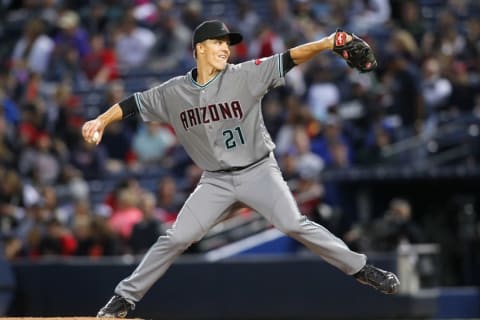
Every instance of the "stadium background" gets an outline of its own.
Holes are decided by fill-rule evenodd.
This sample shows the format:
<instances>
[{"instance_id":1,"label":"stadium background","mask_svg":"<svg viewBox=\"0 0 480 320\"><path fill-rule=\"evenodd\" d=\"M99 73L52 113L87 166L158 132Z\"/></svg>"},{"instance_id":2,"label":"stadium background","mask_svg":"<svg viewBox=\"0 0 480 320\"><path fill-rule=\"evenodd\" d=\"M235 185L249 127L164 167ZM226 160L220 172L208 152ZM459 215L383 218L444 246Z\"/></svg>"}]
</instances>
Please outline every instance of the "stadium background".
<instances>
[{"instance_id":1,"label":"stadium background","mask_svg":"<svg viewBox=\"0 0 480 320\"><path fill-rule=\"evenodd\" d=\"M134 119L111 126L97 149L83 142L79 134L80 125L120 99L189 70L193 65L190 39L193 28L205 19L219 18L246 36L243 44L233 49L232 62L262 57L326 35L340 27L364 37L374 47L380 67L372 74L358 74L333 54L324 54L288 73L286 86L270 93L264 101L264 119L277 145L276 156L304 214L324 225L356 249L368 252L373 261L399 272L403 284L401 296L388 299L359 286L308 253L300 245L276 232L256 213L241 206L184 255L139 306L138 317L231 319L268 318L457 318L480 317L480 281L479 154L479 100L480 6L475 0L371 0L315 1L311 0L219 1L120 1L10 1L0 2L0 181L0 269L0 316L64 316L91 315L106 301L117 281L129 273L149 244L171 224L182 203L201 174L177 144L171 128L157 124L145 125Z\"/></svg>"}]
</instances>

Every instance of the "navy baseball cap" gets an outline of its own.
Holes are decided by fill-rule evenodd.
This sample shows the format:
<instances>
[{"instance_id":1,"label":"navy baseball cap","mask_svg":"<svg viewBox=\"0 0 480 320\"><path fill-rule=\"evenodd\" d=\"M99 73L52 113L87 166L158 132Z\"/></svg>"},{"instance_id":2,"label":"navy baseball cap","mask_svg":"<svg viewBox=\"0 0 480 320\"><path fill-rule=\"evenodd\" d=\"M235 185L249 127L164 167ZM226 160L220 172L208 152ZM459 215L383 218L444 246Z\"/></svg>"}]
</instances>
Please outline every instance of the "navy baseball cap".
<instances>
[{"instance_id":1,"label":"navy baseball cap","mask_svg":"<svg viewBox=\"0 0 480 320\"><path fill-rule=\"evenodd\" d=\"M218 20L209 20L204 22L197 26L193 33L192 45L193 49L197 43L202 42L208 39L213 39L228 36L230 41L230 45L234 45L239 43L243 40L243 36L239 33L234 32L230 32L227 26L222 22Z\"/></svg>"}]
</instances>

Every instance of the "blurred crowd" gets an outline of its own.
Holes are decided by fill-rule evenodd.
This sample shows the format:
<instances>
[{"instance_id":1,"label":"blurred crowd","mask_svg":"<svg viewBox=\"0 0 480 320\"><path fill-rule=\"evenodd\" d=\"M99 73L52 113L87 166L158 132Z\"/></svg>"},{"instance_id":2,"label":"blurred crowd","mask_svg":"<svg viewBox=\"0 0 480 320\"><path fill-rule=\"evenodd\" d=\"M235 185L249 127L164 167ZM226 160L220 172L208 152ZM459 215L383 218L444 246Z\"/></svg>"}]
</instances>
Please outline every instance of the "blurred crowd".
<instances>
[{"instance_id":1,"label":"blurred crowd","mask_svg":"<svg viewBox=\"0 0 480 320\"><path fill-rule=\"evenodd\" d=\"M329 35L339 27L363 37L371 44L379 61L379 69L365 75L349 68L343 60L331 53L320 54L310 62L297 67L288 73L286 86L273 91L265 98L263 110L266 124L277 146L275 151L285 177L305 214L329 227L336 234L358 244L369 243L358 234L357 216L347 195L334 183L322 183L321 172L357 167L371 167L399 162L428 167L428 153L438 149L438 145L429 144L427 149L417 149L392 160L383 151L403 141L419 141L436 135L445 125L463 117L478 119L480 115L480 3L473 0L323 0L214 1L182 0L108 0L102 1L34 0L12 1L0 2L0 114L0 240L9 259L50 255L85 255L93 257L144 252L172 221L201 175L201 170L192 163L179 145L171 128L162 124L146 124L135 118L108 126L100 146L94 146L83 141L79 132L83 122L134 92L145 89L193 67L191 37L193 29L204 19L219 18L244 35L245 42L232 48L232 63L268 56L299 44ZM416 226L389 238L394 244L401 240L420 241L421 233ZM460 161L471 167L479 163L478 141ZM478 127L470 126L468 133L473 137L479 134ZM92 102L88 99L93 92L100 98ZM390 231L387 227L375 224L384 233ZM394 205L405 206L399 199Z\"/></svg>"}]
</instances>

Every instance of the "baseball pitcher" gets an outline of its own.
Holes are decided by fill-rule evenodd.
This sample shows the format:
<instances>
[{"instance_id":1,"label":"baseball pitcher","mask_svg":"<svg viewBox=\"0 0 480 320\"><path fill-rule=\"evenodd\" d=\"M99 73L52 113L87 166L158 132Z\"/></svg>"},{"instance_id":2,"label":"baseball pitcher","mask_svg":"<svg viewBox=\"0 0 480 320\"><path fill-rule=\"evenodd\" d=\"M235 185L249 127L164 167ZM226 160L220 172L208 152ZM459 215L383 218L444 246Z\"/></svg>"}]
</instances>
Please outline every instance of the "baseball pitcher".
<instances>
[{"instance_id":1,"label":"baseball pitcher","mask_svg":"<svg viewBox=\"0 0 480 320\"><path fill-rule=\"evenodd\" d=\"M285 74L295 66L309 60L321 51L332 50L337 53L352 67L364 73L372 70L377 66L374 54L366 42L354 35L340 29L323 39L292 48L283 53L234 65L228 63L230 47L242 41L242 35L229 30L222 21L212 20L203 22L194 30L192 43L197 66L185 75L176 77L146 91L138 92L115 104L96 118L85 123L82 129L83 139L96 144L100 143L105 128L111 123L137 114L145 121L158 121L168 123L174 127L178 139L194 162L204 170L203 174L195 190L190 194L172 227L152 245L134 272L116 286L113 296L98 313L97 317L124 317L166 271L176 258L193 243L201 239L211 227L221 220L235 202L240 201L260 213L281 231L302 243L320 257L348 275L352 275L359 281L387 294L398 293L399 281L393 273L379 269L367 263L366 256L350 250L343 241L336 237L323 227L309 220L301 214L273 156L274 145L262 119L261 105L262 99L269 89L282 85Z\"/></svg>"}]
</instances>

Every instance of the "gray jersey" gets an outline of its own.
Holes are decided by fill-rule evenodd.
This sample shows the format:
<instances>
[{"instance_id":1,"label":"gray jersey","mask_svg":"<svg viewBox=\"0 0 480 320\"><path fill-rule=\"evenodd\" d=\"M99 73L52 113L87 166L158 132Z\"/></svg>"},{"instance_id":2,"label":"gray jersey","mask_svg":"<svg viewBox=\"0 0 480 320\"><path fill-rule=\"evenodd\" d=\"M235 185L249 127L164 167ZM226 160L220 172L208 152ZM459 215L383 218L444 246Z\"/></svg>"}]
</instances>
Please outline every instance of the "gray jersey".
<instances>
[{"instance_id":1,"label":"gray jersey","mask_svg":"<svg viewBox=\"0 0 480 320\"><path fill-rule=\"evenodd\" d=\"M278 54L270 57L250 61L235 65L230 64L214 78L204 85L199 85L194 79L191 71L183 76L176 77L160 85L146 91L134 94L140 115L144 121L160 121L172 125L176 133L177 138L193 161L204 170L213 171L240 166L245 166L260 159L274 149L275 145L265 127L261 111L261 104L263 96L272 88L284 84L281 55Z\"/></svg>"}]
</instances>

